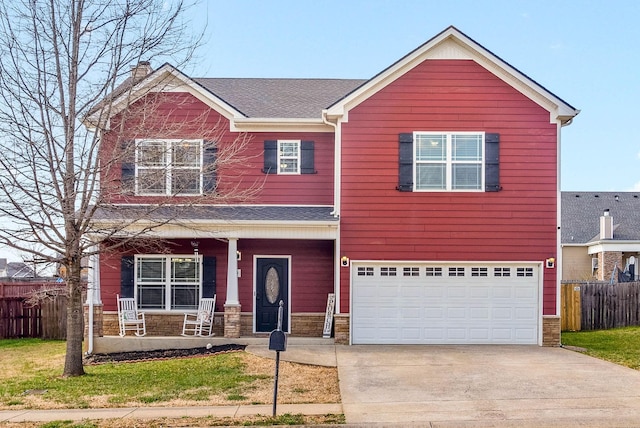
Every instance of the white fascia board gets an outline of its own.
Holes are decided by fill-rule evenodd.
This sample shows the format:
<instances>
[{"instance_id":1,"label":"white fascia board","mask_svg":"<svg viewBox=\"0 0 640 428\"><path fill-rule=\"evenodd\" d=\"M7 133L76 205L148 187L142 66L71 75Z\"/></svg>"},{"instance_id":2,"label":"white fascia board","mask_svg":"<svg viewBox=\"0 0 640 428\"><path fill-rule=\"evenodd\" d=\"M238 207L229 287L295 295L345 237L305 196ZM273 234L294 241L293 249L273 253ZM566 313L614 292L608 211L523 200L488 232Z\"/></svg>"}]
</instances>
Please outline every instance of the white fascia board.
<instances>
[{"instance_id":1,"label":"white fascia board","mask_svg":"<svg viewBox=\"0 0 640 428\"><path fill-rule=\"evenodd\" d=\"M556 123L559 119L563 123L567 123L581 111L572 107L550 92L454 28L450 27L373 78L342 100L330 107L327 111L327 118L343 117L344 121L348 121L348 111L426 60L435 59L449 59L472 60L476 62L545 109L550 112L550 123Z\"/></svg>"},{"instance_id":2,"label":"white fascia board","mask_svg":"<svg viewBox=\"0 0 640 428\"><path fill-rule=\"evenodd\" d=\"M277 131L284 132L334 132L332 127L323 122L322 118L315 119L311 118L255 118L235 117L231 123L231 132L273 132Z\"/></svg>"},{"instance_id":3,"label":"white fascia board","mask_svg":"<svg viewBox=\"0 0 640 428\"><path fill-rule=\"evenodd\" d=\"M168 239L199 238L204 239L208 238L217 239L233 238L244 239L311 239L334 240L338 238L338 222L298 222L276 221L190 221L178 221L157 227L145 234L145 236ZM131 234L143 227L152 225L152 222L146 222L140 221L126 229L120 234L115 235L114 238L131 236ZM104 222L95 225L107 228L114 223Z\"/></svg>"},{"instance_id":4,"label":"white fascia board","mask_svg":"<svg viewBox=\"0 0 640 428\"><path fill-rule=\"evenodd\" d=\"M588 254L597 254L603 252L640 252L640 241L630 241L615 240L611 241L601 241L589 244L588 247Z\"/></svg>"}]
</instances>

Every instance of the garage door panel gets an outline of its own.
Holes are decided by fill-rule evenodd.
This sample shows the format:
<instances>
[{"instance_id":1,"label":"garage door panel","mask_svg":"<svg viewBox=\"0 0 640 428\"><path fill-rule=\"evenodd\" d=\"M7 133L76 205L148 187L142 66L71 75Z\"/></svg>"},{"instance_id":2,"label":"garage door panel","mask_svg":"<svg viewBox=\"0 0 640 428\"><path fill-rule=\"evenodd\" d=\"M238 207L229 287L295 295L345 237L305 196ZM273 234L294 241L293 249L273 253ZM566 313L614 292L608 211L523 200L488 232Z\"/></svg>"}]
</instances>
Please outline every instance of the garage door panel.
<instances>
[{"instance_id":1,"label":"garage door panel","mask_svg":"<svg viewBox=\"0 0 640 428\"><path fill-rule=\"evenodd\" d=\"M428 284L424 286L424 295L425 297L434 298L444 298L445 294L445 287L440 286L440 287L433 286L429 284Z\"/></svg>"},{"instance_id":2,"label":"garage door panel","mask_svg":"<svg viewBox=\"0 0 640 428\"><path fill-rule=\"evenodd\" d=\"M496 286L492 287L492 299L512 299L513 297L513 288L511 287L499 286Z\"/></svg>"},{"instance_id":3,"label":"garage door panel","mask_svg":"<svg viewBox=\"0 0 640 428\"><path fill-rule=\"evenodd\" d=\"M419 285L412 285L408 286L404 285L400 287L400 293L401 297L406 298L411 298L422 297L424 294L424 287Z\"/></svg>"},{"instance_id":4,"label":"garage door panel","mask_svg":"<svg viewBox=\"0 0 640 428\"><path fill-rule=\"evenodd\" d=\"M448 298L463 298L467 297L467 289L466 287L456 286L451 286L447 288L447 294L446 294Z\"/></svg>"},{"instance_id":5,"label":"garage door panel","mask_svg":"<svg viewBox=\"0 0 640 428\"><path fill-rule=\"evenodd\" d=\"M380 264L373 263L369 264L353 262L355 266L365 265L369 276L354 276L352 286L352 331L353 343L419 344L424 343L462 344L467 343L537 344L540 318L538 295L538 265L518 266L506 263L500 266L472 267L463 263L455 263L451 270L446 266L439 268L427 263L412 263L410 267L399 263L394 266L386 264L385 276L380 275ZM402 276L405 271L410 272L412 276ZM398 276L390 276L394 269Z\"/></svg>"},{"instance_id":6,"label":"garage door panel","mask_svg":"<svg viewBox=\"0 0 640 428\"><path fill-rule=\"evenodd\" d=\"M470 308L469 311L469 318L473 320L480 320L485 321L491 319L490 314L490 309L488 308Z\"/></svg>"},{"instance_id":7,"label":"garage door panel","mask_svg":"<svg viewBox=\"0 0 640 428\"><path fill-rule=\"evenodd\" d=\"M429 308L425 308L423 314L424 312L425 318L426 318L434 320L440 319L444 319L444 315L445 309L441 307L431 307Z\"/></svg>"},{"instance_id":8,"label":"garage door panel","mask_svg":"<svg viewBox=\"0 0 640 428\"><path fill-rule=\"evenodd\" d=\"M451 319L456 320L456 319L461 320L466 319L466 308L462 307L449 307L446 311L447 317L450 321Z\"/></svg>"},{"instance_id":9,"label":"garage door panel","mask_svg":"<svg viewBox=\"0 0 640 428\"><path fill-rule=\"evenodd\" d=\"M404 341L417 341L421 339L421 333L420 328L403 328L401 331L401 336Z\"/></svg>"},{"instance_id":10,"label":"garage door panel","mask_svg":"<svg viewBox=\"0 0 640 428\"><path fill-rule=\"evenodd\" d=\"M490 287L486 286L475 286L470 288L470 297L476 299L489 299L490 297Z\"/></svg>"},{"instance_id":11,"label":"garage door panel","mask_svg":"<svg viewBox=\"0 0 640 428\"><path fill-rule=\"evenodd\" d=\"M525 308L519 307L521 308L515 308L515 314L514 318L517 320L530 321L536 320L537 318L537 311L534 310L530 308Z\"/></svg>"},{"instance_id":12,"label":"garage door panel","mask_svg":"<svg viewBox=\"0 0 640 428\"><path fill-rule=\"evenodd\" d=\"M470 340L475 341L485 341L489 339L491 335L488 328L472 328L470 329L469 330L469 336Z\"/></svg>"}]
</instances>

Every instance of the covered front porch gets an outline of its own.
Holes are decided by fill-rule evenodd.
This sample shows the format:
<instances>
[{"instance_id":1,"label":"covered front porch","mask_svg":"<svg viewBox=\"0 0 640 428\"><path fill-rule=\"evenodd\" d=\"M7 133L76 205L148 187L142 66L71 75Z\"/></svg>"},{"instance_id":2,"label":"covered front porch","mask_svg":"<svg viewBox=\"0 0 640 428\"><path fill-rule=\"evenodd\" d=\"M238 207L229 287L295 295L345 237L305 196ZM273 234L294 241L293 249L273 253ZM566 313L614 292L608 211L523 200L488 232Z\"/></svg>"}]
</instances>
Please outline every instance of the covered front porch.
<instances>
[{"instance_id":1,"label":"covered front porch","mask_svg":"<svg viewBox=\"0 0 640 428\"><path fill-rule=\"evenodd\" d=\"M199 211L193 212L205 218L188 218L192 222L188 228L180 222L167 224L154 232L168 243L163 252L157 253L125 248L120 252L102 253L93 258L85 315L87 341L96 344L104 337L117 336L119 331L116 296L135 298L139 310L145 313L147 337L172 337L181 340L185 312L196 313L198 299L217 296L212 329L214 338L259 337L275 329L278 302L284 301L283 330L293 336L322 338L328 294L337 294L339 264L337 243L338 221L331 213L331 207L259 207L249 208L235 208L225 219L206 217ZM188 264L190 277L181 280L174 273L183 264ZM221 210L209 210L208 214L220 216ZM184 296L189 297L189 307L185 307Z\"/></svg>"}]
</instances>

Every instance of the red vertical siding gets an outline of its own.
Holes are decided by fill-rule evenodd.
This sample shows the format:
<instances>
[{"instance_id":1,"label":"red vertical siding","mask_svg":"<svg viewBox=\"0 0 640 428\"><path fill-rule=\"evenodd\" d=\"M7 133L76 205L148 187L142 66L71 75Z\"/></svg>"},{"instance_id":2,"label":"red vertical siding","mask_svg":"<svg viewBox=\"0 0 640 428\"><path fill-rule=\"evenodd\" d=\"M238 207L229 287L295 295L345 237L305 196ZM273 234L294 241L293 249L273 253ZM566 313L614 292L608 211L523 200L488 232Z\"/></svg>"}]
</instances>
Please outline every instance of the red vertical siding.
<instances>
[{"instance_id":1,"label":"red vertical siding","mask_svg":"<svg viewBox=\"0 0 640 428\"><path fill-rule=\"evenodd\" d=\"M247 188L256 186L260 189L254 197L240 202L254 204L288 204L333 205L334 161L334 132L280 132L245 134L229 132L229 121L218 113L188 93L167 93L158 99L154 110L155 120L140 123L143 109L149 115L148 104L136 103L125 119L121 114L111 120L111 132L104 133L102 149L103 165L110 165L102 176L103 195L116 203L149 203L158 198L141 197L124 199L119 193L121 169L120 159L114 163L107 161L116 159L119 154L116 149L120 146L120 141L138 138L203 138L207 140L221 140L222 145L232 145L235 139L245 137L249 140L244 150L237 154L245 160L240 165L236 162L220 166L218 191L224 196L232 194L236 188ZM311 140L315 142L315 174L287 175L263 174L263 141L279 139ZM238 203L233 200L222 200L223 203ZM216 199L197 202L215 203ZM224 150L222 146L218 153L223 156Z\"/></svg>"},{"instance_id":2,"label":"red vertical siding","mask_svg":"<svg viewBox=\"0 0 640 428\"><path fill-rule=\"evenodd\" d=\"M547 111L473 61L461 60L428 60L404 75L349 112L349 122L343 125L342 139L341 252L353 260L511 261L541 261L556 254L557 129ZM500 192L400 192L395 189L398 183L398 134L413 131L482 131L500 133ZM544 314L555 314L555 270L546 270L544 282ZM348 277L342 269L341 290L341 311L349 311Z\"/></svg>"}]
</instances>

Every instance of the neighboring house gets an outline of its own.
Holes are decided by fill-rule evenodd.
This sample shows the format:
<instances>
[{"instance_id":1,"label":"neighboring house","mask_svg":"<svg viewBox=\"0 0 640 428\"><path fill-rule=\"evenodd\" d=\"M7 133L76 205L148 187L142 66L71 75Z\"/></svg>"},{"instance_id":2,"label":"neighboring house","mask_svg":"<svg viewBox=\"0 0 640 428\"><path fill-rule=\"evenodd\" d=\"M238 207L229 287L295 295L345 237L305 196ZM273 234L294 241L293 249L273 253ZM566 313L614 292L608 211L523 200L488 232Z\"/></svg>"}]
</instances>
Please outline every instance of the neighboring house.
<instances>
[{"instance_id":1,"label":"neighboring house","mask_svg":"<svg viewBox=\"0 0 640 428\"><path fill-rule=\"evenodd\" d=\"M247 203L202 204L189 210L167 207L153 214L159 218L179 213L179 219L154 231L172 243L169 254L128 252L100 254L92 281L96 290L96 318L99 334L116 335L116 295L132 296L146 313L149 335L180 334L184 310L195 310L199 298L216 295L216 334L232 337L267 333L275 329L279 300L284 302L283 329L293 335L322 336L328 294L336 293L335 341L344 344L559 344L560 318L558 299L559 273L551 260L558 257L559 147L561 130L580 112L455 28L451 26L369 80L309 79L235 79L191 78L167 64L140 77L130 79L133 93L142 97L160 81L166 89L159 112L163 124L181 121L187 115L206 117L211 125L222 124L228 133L214 143L220 151L242 131L251 137L242 182L221 166L215 176L197 173L217 155L195 129L179 137L160 135L152 128L132 133L117 109L101 136L105 148L136 151L137 157L124 161L115 178L123 192L111 195L115 210L103 210L95 219L95 225L107 228L120 218L132 218L141 204L153 204L170 191L171 181L155 182L147 178L153 166L172 164L153 154L170 150L184 160L191 155L192 197L204 198L242 183L263 182L258 194ZM174 169L169 173L175 181L185 172ZM142 160L156 158L153 165Z\"/></svg>"},{"instance_id":2,"label":"neighboring house","mask_svg":"<svg viewBox=\"0 0 640 428\"><path fill-rule=\"evenodd\" d=\"M23 262L7 262L7 259L3 258L0 258L0 278L11 278L15 279L28 278L34 278L34 270L25 263Z\"/></svg>"},{"instance_id":3,"label":"neighboring house","mask_svg":"<svg viewBox=\"0 0 640 428\"><path fill-rule=\"evenodd\" d=\"M562 192L561 210L562 280L595 280L604 281L639 280L638 261L640 254L640 192Z\"/></svg>"}]
</instances>

